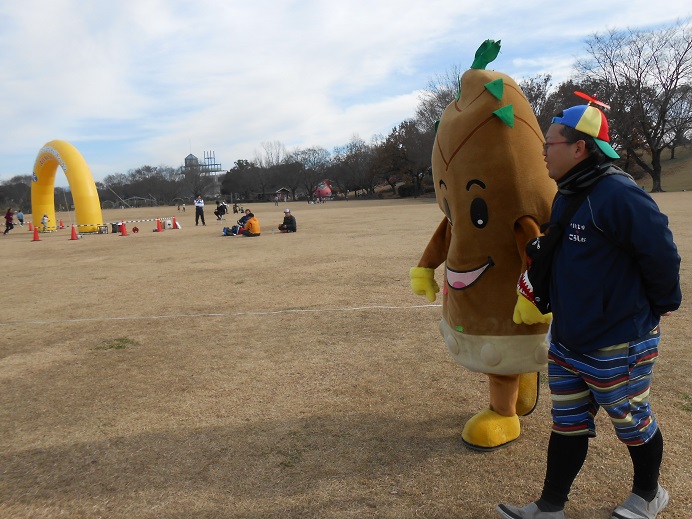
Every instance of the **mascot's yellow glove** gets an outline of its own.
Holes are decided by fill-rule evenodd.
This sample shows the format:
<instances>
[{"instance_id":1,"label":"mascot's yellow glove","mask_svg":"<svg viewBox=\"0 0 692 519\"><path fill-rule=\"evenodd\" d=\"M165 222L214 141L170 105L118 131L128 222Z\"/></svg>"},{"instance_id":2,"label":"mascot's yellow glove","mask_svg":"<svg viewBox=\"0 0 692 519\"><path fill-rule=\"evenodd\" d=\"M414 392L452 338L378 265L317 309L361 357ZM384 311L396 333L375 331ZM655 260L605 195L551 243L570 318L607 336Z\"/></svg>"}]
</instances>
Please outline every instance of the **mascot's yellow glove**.
<instances>
[{"instance_id":1,"label":"mascot's yellow glove","mask_svg":"<svg viewBox=\"0 0 692 519\"><path fill-rule=\"evenodd\" d=\"M434 269L422 267L414 267L410 269L410 277L411 287L414 293L418 295L425 295L430 302L434 302L436 298L436 293L439 292L439 287L434 278Z\"/></svg>"},{"instance_id":2,"label":"mascot's yellow glove","mask_svg":"<svg viewBox=\"0 0 692 519\"><path fill-rule=\"evenodd\" d=\"M518 299L514 309L513 320L515 324L526 324L530 325L540 323L549 324L552 318L552 313L542 314L535 305L520 293L518 292Z\"/></svg>"}]
</instances>

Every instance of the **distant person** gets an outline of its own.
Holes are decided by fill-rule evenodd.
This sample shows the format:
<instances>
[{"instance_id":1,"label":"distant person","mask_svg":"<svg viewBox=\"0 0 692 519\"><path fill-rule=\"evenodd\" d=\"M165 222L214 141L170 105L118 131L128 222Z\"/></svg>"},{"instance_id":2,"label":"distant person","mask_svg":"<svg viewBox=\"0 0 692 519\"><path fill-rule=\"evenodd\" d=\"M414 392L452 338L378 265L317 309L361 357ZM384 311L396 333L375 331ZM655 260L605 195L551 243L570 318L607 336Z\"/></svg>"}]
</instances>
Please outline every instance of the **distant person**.
<instances>
[{"instance_id":1,"label":"distant person","mask_svg":"<svg viewBox=\"0 0 692 519\"><path fill-rule=\"evenodd\" d=\"M293 232L297 232L297 223L295 217L291 213L289 209L284 209L284 216L283 223L278 226L279 230L283 233Z\"/></svg>"},{"instance_id":2,"label":"distant person","mask_svg":"<svg viewBox=\"0 0 692 519\"><path fill-rule=\"evenodd\" d=\"M3 235L5 235L11 230L14 228L13 220L14 216L13 210L10 206L7 211L5 215L5 222L6 228L4 232L3 231Z\"/></svg>"},{"instance_id":3,"label":"distant person","mask_svg":"<svg viewBox=\"0 0 692 519\"><path fill-rule=\"evenodd\" d=\"M241 230L244 229L247 222L250 218L252 214L249 208L245 210L245 214L239 219L238 219L237 223L241 229Z\"/></svg>"},{"instance_id":4,"label":"distant person","mask_svg":"<svg viewBox=\"0 0 692 519\"><path fill-rule=\"evenodd\" d=\"M197 195L196 199L194 200L195 210L195 223L196 227L199 223L200 218L203 226L205 226L204 211L204 201L201 195Z\"/></svg>"},{"instance_id":5,"label":"distant person","mask_svg":"<svg viewBox=\"0 0 692 519\"><path fill-rule=\"evenodd\" d=\"M221 208L221 203L217 199L216 204L216 209L214 209L214 217L215 215L217 220L221 220L221 219L225 213L222 207Z\"/></svg>"},{"instance_id":6,"label":"distant person","mask_svg":"<svg viewBox=\"0 0 692 519\"><path fill-rule=\"evenodd\" d=\"M42 228L43 232L46 232L47 230L48 224L50 220L47 214L44 214L42 218L41 219Z\"/></svg>"},{"instance_id":7,"label":"distant person","mask_svg":"<svg viewBox=\"0 0 692 519\"><path fill-rule=\"evenodd\" d=\"M240 211L239 210L237 203L234 203L233 206L233 213L236 214Z\"/></svg>"},{"instance_id":8,"label":"distant person","mask_svg":"<svg viewBox=\"0 0 692 519\"><path fill-rule=\"evenodd\" d=\"M21 227L24 223L24 214L22 210L20 209L19 209L16 215L18 221Z\"/></svg>"},{"instance_id":9,"label":"distant person","mask_svg":"<svg viewBox=\"0 0 692 519\"><path fill-rule=\"evenodd\" d=\"M222 220L223 216L227 213L227 206L225 203L217 201L216 204L217 206L214 212L214 214L217 218L217 220Z\"/></svg>"},{"instance_id":10,"label":"distant person","mask_svg":"<svg viewBox=\"0 0 692 519\"><path fill-rule=\"evenodd\" d=\"M275 206L278 206L279 204L279 198L277 194L274 198L274 202Z\"/></svg>"},{"instance_id":11,"label":"distant person","mask_svg":"<svg viewBox=\"0 0 692 519\"><path fill-rule=\"evenodd\" d=\"M245 228L241 232L242 235L249 237L256 237L260 236L260 225L258 220L253 213L250 212L248 216L249 216L248 220L245 223Z\"/></svg>"}]
</instances>

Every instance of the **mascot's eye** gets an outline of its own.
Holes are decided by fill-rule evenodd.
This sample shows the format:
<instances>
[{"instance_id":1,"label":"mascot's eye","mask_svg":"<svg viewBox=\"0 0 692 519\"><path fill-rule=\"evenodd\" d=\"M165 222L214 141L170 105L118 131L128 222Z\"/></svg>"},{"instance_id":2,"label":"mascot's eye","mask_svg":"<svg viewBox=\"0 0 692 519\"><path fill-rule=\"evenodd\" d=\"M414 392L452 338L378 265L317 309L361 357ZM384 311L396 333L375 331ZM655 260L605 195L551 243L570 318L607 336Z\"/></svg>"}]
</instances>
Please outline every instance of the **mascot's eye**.
<instances>
[{"instance_id":1,"label":"mascot's eye","mask_svg":"<svg viewBox=\"0 0 692 519\"><path fill-rule=\"evenodd\" d=\"M478 228L483 228L487 225L488 221L488 208L486 202L481 198L477 198L472 201L470 211L471 222Z\"/></svg>"}]
</instances>

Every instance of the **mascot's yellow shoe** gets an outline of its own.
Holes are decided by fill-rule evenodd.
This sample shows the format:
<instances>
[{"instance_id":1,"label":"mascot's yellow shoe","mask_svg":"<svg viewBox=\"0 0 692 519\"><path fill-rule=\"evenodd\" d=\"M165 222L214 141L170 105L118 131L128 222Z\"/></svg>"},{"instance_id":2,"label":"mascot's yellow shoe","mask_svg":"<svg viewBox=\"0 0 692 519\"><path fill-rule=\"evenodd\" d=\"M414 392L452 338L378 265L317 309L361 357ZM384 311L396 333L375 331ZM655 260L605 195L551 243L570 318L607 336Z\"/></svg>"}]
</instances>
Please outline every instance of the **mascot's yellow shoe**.
<instances>
[{"instance_id":1,"label":"mascot's yellow shoe","mask_svg":"<svg viewBox=\"0 0 692 519\"><path fill-rule=\"evenodd\" d=\"M527 416L533 412L538 402L540 384L538 372L520 374L519 380L519 388L516 409L517 415L522 416Z\"/></svg>"},{"instance_id":2,"label":"mascot's yellow shoe","mask_svg":"<svg viewBox=\"0 0 692 519\"><path fill-rule=\"evenodd\" d=\"M518 438L520 434L520 424L518 416L516 415L510 417L502 416L488 408L480 412L467 421L462 432L462 439L469 448L484 451L493 450L508 444Z\"/></svg>"}]
</instances>

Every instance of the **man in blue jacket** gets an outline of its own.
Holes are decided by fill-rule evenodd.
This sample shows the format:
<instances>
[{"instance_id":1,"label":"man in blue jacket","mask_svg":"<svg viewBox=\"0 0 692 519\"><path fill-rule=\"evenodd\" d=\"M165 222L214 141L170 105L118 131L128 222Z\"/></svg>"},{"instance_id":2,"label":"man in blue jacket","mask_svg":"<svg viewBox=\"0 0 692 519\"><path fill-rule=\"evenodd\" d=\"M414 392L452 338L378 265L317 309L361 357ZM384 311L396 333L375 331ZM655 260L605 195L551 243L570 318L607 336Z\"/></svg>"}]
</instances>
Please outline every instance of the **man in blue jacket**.
<instances>
[{"instance_id":1,"label":"man in blue jacket","mask_svg":"<svg viewBox=\"0 0 692 519\"><path fill-rule=\"evenodd\" d=\"M610 415L617 437L628 447L634 470L632 492L612 513L614 519L653 519L668 503L668 493L658 482L663 450L663 439L648 399L653 365L658 354L660 318L677 309L681 302L679 275L680 260L666 217L647 193L637 186L630 176L611 164L618 156L609 143L607 119L599 109L589 104L568 108L553 119L544 144L544 157L550 178L556 181L559 193L553 205L551 221L558 223L571 198L588 189L588 194L567 225L553 260L550 289L550 298L553 316L548 370L553 422L548 448L546 474L541 499L522 508L501 504L496 508L501 517L512 519L557 519L565 517L564 508L571 486L586 458L589 438L595 436L594 416L601 407Z\"/></svg>"}]
</instances>

